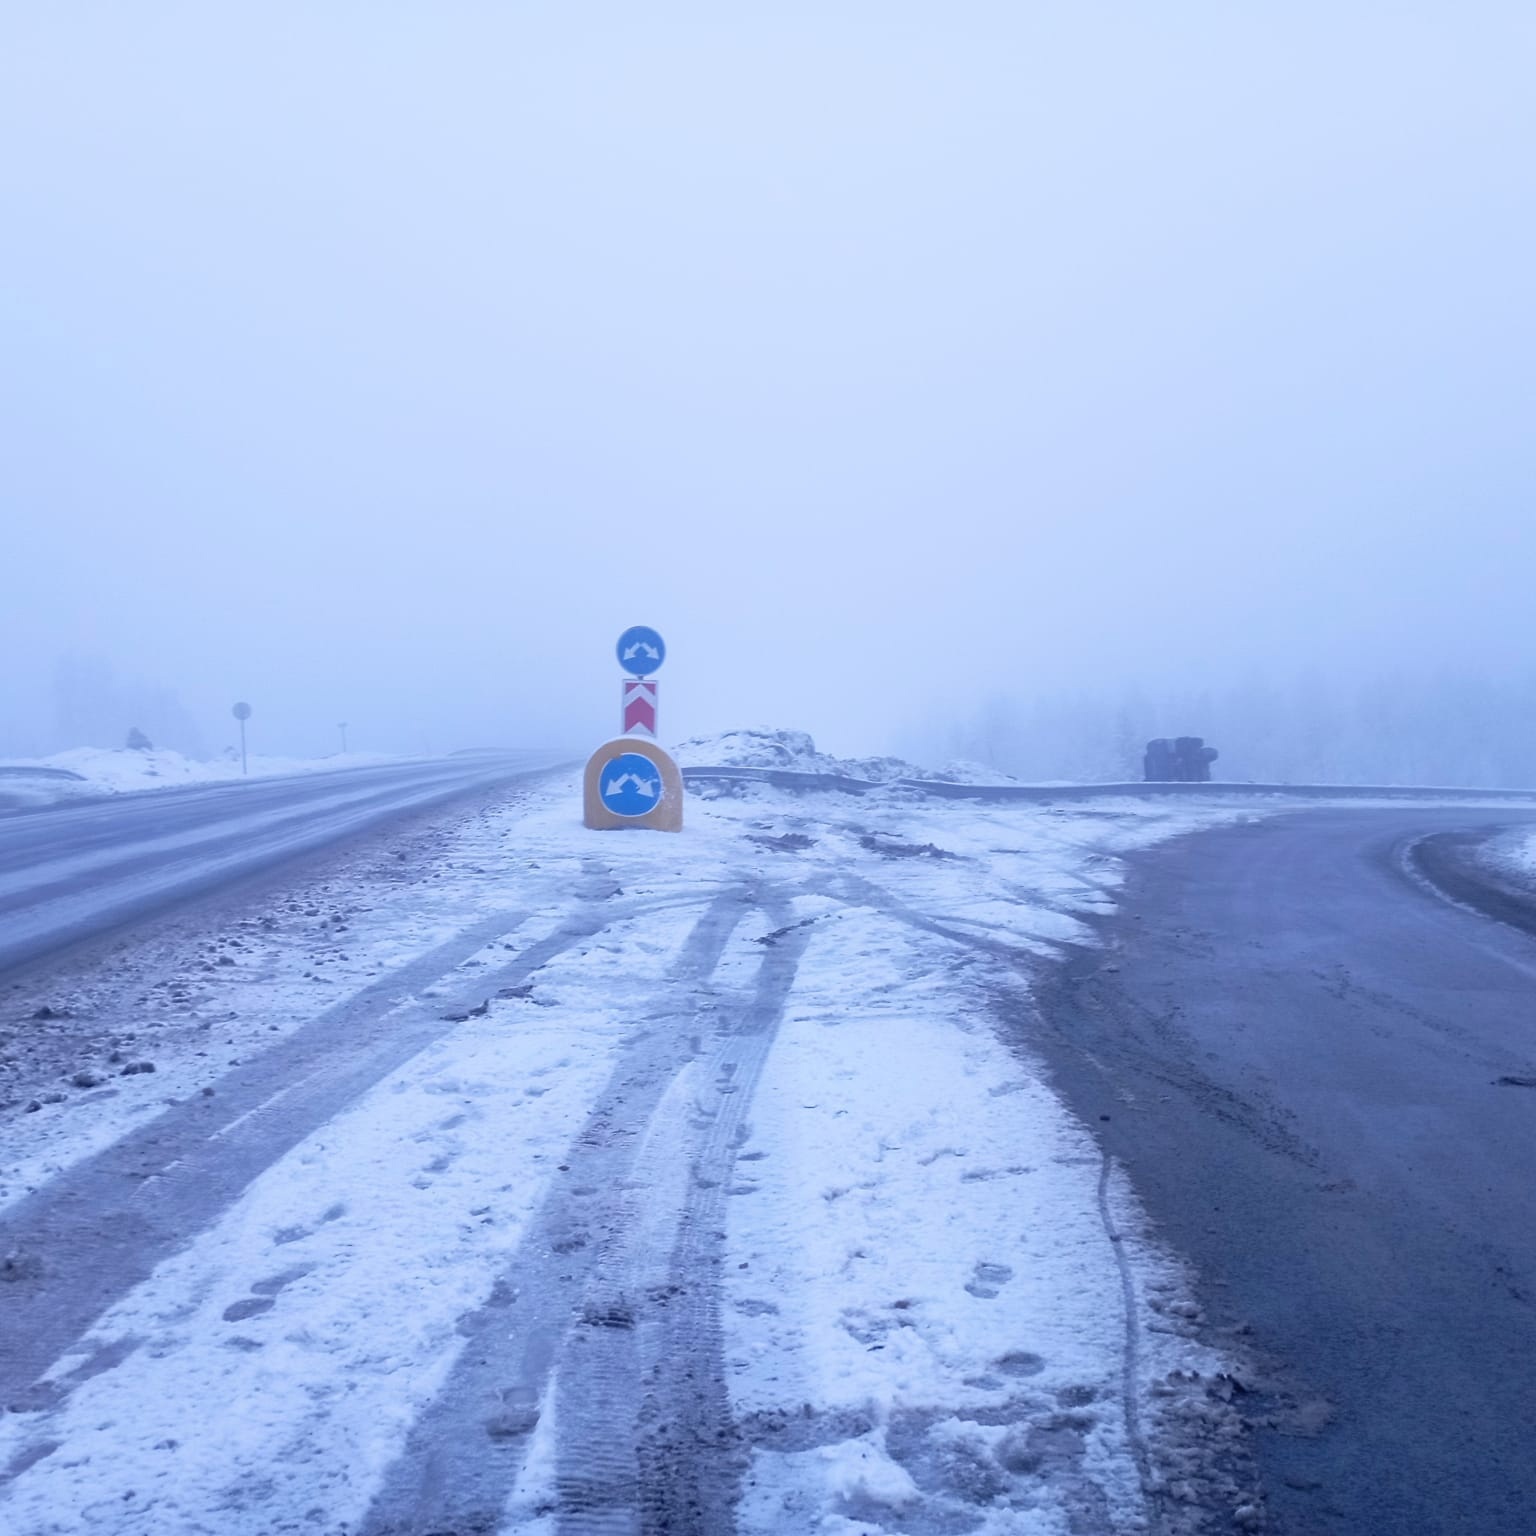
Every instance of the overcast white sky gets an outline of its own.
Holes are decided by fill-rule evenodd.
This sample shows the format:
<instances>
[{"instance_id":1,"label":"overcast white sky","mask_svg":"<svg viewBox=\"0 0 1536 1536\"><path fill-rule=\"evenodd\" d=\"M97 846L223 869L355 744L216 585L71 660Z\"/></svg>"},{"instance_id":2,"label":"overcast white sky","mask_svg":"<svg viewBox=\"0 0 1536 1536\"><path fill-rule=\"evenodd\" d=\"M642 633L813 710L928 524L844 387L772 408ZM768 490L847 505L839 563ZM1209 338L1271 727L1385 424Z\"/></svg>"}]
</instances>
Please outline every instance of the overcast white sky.
<instances>
[{"instance_id":1,"label":"overcast white sky","mask_svg":"<svg viewBox=\"0 0 1536 1536\"><path fill-rule=\"evenodd\" d=\"M0 750L28 750L51 730L50 676L61 655L107 657L124 678L173 689L218 744L232 699L250 698L264 747L322 752L346 717L356 745L387 749L525 740L588 744L616 723L616 633L640 621L665 633L664 736L763 721L811 729L832 750L882 750L927 711L941 716L999 688L1170 681L1249 666L1531 665L1536 491L1536 7L1523 3L847 4L36 4L0 3Z\"/></svg>"}]
</instances>

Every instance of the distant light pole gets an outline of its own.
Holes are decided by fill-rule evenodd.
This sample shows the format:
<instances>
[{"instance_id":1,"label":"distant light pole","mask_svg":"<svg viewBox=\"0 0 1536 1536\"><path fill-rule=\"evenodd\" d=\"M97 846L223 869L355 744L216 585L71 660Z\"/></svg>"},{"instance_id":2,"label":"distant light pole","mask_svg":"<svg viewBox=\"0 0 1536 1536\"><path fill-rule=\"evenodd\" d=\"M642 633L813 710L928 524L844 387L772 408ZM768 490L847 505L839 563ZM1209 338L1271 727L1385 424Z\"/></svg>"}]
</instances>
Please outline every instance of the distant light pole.
<instances>
[{"instance_id":1,"label":"distant light pole","mask_svg":"<svg viewBox=\"0 0 1536 1536\"><path fill-rule=\"evenodd\" d=\"M342 755L346 755L347 751L347 731L348 727L346 722L340 722L338 725L341 741L341 749Z\"/></svg>"},{"instance_id":2,"label":"distant light pole","mask_svg":"<svg viewBox=\"0 0 1536 1536\"><path fill-rule=\"evenodd\" d=\"M233 706L232 714L240 723L241 757L243 775L247 774L246 731L246 722L252 714L251 706L244 702L238 702Z\"/></svg>"}]
</instances>

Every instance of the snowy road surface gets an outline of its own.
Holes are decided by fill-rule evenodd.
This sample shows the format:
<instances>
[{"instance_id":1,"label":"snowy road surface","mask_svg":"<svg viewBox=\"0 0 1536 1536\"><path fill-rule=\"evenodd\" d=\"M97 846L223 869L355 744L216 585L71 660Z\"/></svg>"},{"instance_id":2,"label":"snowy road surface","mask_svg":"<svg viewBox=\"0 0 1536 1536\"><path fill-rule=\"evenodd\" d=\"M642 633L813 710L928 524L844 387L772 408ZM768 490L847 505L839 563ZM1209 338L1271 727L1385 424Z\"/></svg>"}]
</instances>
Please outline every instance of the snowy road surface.
<instances>
[{"instance_id":1,"label":"snowy road surface","mask_svg":"<svg viewBox=\"0 0 1536 1536\"><path fill-rule=\"evenodd\" d=\"M1304 1536L1531 1536L1536 1519L1536 901L1528 886L1523 913L1499 887L1476 894L1449 865L1461 908L1419 887L1402 866L1405 848L1455 854L1499 822L1536 826L1530 811L1324 811L1212 832L1140 856L1119 916L1096 919L1112 953L1085 951L1041 1005L1054 1030L1040 1041L1072 1103L1126 1166L1163 1232L1195 1263L1212 1323L1244 1328L1273 1398L1254 1397L1255 1446L1278 1529Z\"/></svg>"},{"instance_id":2,"label":"snowy road surface","mask_svg":"<svg viewBox=\"0 0 1536 1536\"><path fill-rule=\"evenodd\" d=\"M0 816L0 974L130 918L275 864L407 811L559 761L550 754L510 753L399 763L319 774L108 797Z\"/></svg>"},{"instance_id":3,"label":"snowy road surface","mask_svg":"<svg viewBox=\"0 0 1536 1536\"><path fill-rule=\"evenodd\" d=\"M1121 801L1082 811L933 805L896 790L851 803L764 790L691 804L685 835L585 833L574 783L510 794L216 910L163 920L91 972L39 967L0 991L7 1051L0 1194L0 1527L23 1536L69 1533L693 1533L1172 1533L1260 1528L1234 1396L1238 1354L1202 1341L1185 1271L1151 1234L1121 1169L1046 1085L1034 1052L1033 982L1114 902L1126 851L1245 812Z\"/></svg>"}]
</instances>

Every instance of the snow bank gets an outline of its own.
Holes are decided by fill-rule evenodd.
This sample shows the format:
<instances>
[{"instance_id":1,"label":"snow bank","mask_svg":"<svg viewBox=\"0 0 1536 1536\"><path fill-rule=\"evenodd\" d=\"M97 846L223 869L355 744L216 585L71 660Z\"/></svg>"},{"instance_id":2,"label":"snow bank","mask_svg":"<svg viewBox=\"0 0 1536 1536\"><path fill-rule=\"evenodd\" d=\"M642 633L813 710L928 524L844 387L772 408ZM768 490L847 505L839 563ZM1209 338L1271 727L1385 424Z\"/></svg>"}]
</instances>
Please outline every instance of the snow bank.
<instances>
[{"instance_id":1,"label":"snow bank","mask_svg":"<svg viewBox=\"0 0 1536 1536\"><path fill-rule=\"evenodd\" d=\"M673 750L678 762L685 767L756 767L832 775L885 783L909 778L966 783L1012 783L1010 777L979 763L955 761L934 772L894 756L842 759L817 750L812 737L806 732L765 728L748 728L685 740Z\"/></svg>"},{"instance_id":2,"label":"snow bank","mask_svg":"<svg viewBox=\"0 0 1536 1536\"><path fill-rule=\"evenodd\" d=\"M40 759L14 759L0 765L8 771L0 782L0 806L50 803L54 800L232 780L243 777L239 757L201 761L167 749L138 750L80 747ZM351 754L312 759L257 755L248 756L249 777L267 777L334 770L392 760L383 755ZM47 770L62 770L75 778L56 778ZM44 770L32 777L27 769Z\"/></svg>"}]
</instances>

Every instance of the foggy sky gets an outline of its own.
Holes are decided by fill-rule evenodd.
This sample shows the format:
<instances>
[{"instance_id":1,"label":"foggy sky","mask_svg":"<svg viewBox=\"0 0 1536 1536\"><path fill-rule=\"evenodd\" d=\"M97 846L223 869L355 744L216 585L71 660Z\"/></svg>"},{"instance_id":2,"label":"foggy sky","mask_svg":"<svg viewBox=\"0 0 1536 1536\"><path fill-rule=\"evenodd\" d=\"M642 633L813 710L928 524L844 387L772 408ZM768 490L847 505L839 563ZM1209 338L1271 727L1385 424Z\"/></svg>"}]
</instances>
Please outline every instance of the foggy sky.
<instances>
[{"instance_id":1,"label":"foggy sky","mask_svg":"<svg viewBox=\"0 0 1536 1536\"><path fill-rule=\"evenodd\" d=\"M832 751L879 751L996 693L1224 678L1252 668L1529 667L1536 565L1535 12L1528 4L525 4L134 4L0 7L0 752L55 748L51 680L61 658L104 658L130 687L171 689L216 750L236 697L254 703L253 742L272 752L329 752L344 718L356 749L413 750L494 742L593 745L617 724L616 634L642 621L664 631L663 736L765 722L809 729Z\"/></svg>"}]
</instances>

